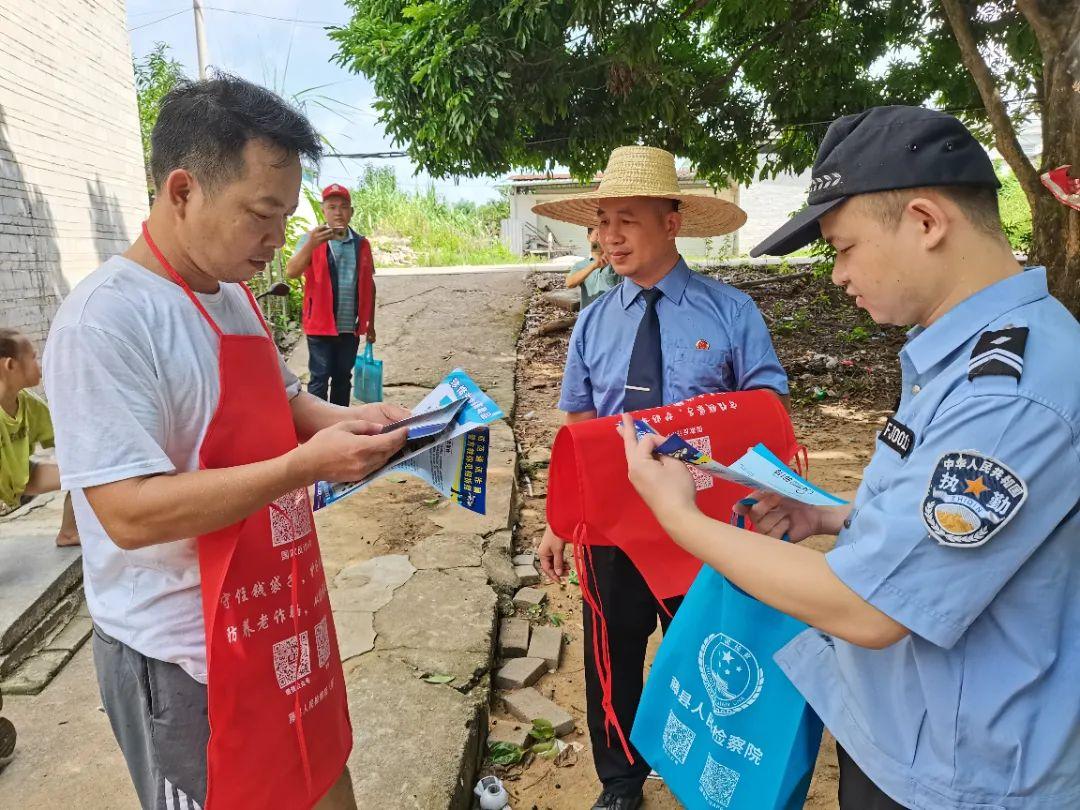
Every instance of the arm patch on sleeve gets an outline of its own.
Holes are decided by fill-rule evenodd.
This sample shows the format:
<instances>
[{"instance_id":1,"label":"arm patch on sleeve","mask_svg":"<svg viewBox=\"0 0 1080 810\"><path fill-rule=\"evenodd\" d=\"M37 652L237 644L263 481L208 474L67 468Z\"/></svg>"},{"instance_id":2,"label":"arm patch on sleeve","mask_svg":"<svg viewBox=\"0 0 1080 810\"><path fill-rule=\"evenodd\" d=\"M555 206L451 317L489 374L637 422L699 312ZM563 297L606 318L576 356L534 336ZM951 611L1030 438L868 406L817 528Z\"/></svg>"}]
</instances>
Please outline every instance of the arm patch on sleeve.
<instances>
[{"instance_id":1,"label":"arm patch on sleeve","mask_svg":"<svg viewBox=\"0 0 1080 810\"><path fill-rule=\"evenodd\" d=\"M977 547L986 543L1010 521L1026 500L1028 492L1027 483L998 460L974 451L952 451L943 454L935 465L921 509L922 519L930 535L942 545L957 548Z\"/></svg>"}]
</instances>

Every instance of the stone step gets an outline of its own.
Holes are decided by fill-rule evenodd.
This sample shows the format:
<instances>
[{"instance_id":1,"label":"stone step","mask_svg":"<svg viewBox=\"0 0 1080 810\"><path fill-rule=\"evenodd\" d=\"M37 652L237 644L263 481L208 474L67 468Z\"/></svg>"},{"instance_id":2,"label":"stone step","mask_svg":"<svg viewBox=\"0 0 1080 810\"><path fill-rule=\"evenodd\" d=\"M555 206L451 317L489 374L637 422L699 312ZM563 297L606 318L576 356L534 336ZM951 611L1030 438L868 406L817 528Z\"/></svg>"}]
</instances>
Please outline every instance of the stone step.
<instances>
[{"instance_id":1,"label":"stone step","mask_svg":"<svg viewBox=\"0 0 1080 810\"><path fill-rule=\"evenodd\" d=\"M496 743L509 743L524 749L532 740L530 736L531 724L515 720L496 718L492 722L488 732L487 742L489 746Z\"/></svg>"},{"instance_id":2,"label":"stone step","mask_svg":"<svg viewBox=\"0 0 1080 810\"><path fill-rule=\"evenodd\" d=\"M499 693L507 709L511 715L523 721L531 723L538 719L548 720L554 728L557 736L563 736L574 730L575 724L574 718L567 712L556 704L544 697L532 687L518 690Z\"/></svg>"},{"instance_id":3,"label":"stone step","mask_svg":"<svg viewBox=\"0 0 1080 810\"><path fill-rule=\"evenodd\" d=\"M494 675L494 685L500 689L515 690L533 686L547 671L547 664L543 659L526 657L508 660Z\"/></svg>"},{"instance_id":4,"label":"stone step","mask_svg":"<svg viewBox=\"0 0 1080 810\"><path fill-rule=\"evenodd\" d=\"M37 695L46 687L91 635L92 631L92 623L89 618L77 616L42 649L26 659L14 673L0 683L0 692L15 695Z\"/></svg>"},{"instance_id":5,"label":"stone step","mask_svg":"<svg viewBox=\"0 0 1080 810\"><path fill-rule=\"evenodd\" d=\"M547 598L546 591L531 587L522 587L515 595L513 601L515 606L519 608L526 609L532 608L544 604Z\"/></svg>"},{"instance_id":6,"label":"stone step","mask_svg":"<svg viewBox=\"0 0 1080 810\"><path fill-rule=\"evenodd\" d=\"M18 522L4 523L0 529L0 633L0 654L9 653L51 613L65 596L82 580L81 549L77 547L58 548L54 543L55 527L52 534L43 534L38 531L23 531Z\"/></svg>"},{"instance_id":7,"label":"stone step","mask_svg":"<svg viewBox=\"0 0 1080 810\"><path fill-rule=\"evenodd\" d=\"M499 652L500 656L507 659L512 658L524 657L528 651L530 632L530 625L527 620L515 618L504 618L501 623L499 637Z\"/></svg>"},{"instance_id":8,"label":"stone step","mask_svg":"<svg viewBox=\"0 0 1080 810\"><path fill-rule=\"evenodd\" d=\"M76 587L63 597L41 621L33 627L6 652L0 656L0 680L8 678L30 657L45 646L48 640L62 631L80 611L83 601L81 588Z\"/></svg>"},{"instance_id":9,"label":"stone step","mask_svg":"<svg viewBox=\"0 0 1080 810\"><path fill-rule=\"evenodd\" d=\"M533 632L528 651L528 657L543 660L550 671L555 671L559 666L563 641L562 631L555 627L539 626Z\"/></svg>"}]
</instances>

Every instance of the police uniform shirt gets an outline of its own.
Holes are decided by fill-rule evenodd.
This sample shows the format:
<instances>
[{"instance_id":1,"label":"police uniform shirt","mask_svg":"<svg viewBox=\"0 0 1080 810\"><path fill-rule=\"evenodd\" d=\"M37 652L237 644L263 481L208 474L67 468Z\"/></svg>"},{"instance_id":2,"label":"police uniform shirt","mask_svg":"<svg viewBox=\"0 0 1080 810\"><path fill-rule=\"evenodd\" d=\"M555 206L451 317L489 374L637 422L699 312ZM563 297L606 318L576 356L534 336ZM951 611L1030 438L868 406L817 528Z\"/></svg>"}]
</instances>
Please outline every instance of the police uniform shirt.
<instances>
[{"instance_id":1,"label":"police uniform shirt","mask_svg":"<svg viewBox=\"0 0 1080 810\"><path fill-rule=\"evenodd\" d=\"M730 286L692 271L681 257L673 269L656 286L663 293L657 303L663 364L663 403L673 403L704 393L769 388L781 394L788 394L787 376L779 362L763 318L750 296ZM645 310L641 287L627 277L580 313L571 338L558 408L567 412L596 411L600 417L621 413L627 373L638 328Z\"/></svg>"},{"instance_id":2,"label":"police uniform shirt","mask_svg":"<svg viewBox=\"0 0 1080 810\"><path fill-rule=\"evenodd\" d=\"M1080 325L1048 292L1044 269L1033 268L976 293L927 328L914 330L900 356L904 389L899 410L879 436L847 525L827 559L835 574L858 595L910 630L910 635L884 650L863 649L810 628L775 656L779 664L862 770L898 803L923 810L1059 809L1080 807L1080 377Z\"/></svg>"}]
</instances>

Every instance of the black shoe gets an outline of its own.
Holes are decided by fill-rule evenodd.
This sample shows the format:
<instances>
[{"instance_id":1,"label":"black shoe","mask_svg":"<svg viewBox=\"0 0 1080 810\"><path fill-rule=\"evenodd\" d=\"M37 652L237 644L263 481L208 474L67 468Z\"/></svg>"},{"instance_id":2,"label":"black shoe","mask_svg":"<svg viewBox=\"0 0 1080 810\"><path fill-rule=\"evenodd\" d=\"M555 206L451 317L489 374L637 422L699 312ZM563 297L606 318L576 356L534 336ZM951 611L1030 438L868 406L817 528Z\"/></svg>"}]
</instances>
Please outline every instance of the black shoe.
<instances>
[{"instance_id":1,"label":"black shoe","mask_svg":"<svg viewBox=\"0 0 1080 810\"><path fill-rule=\"evenodd\" d=\"M643 795L640 791L629 796L620 796L605 790L600 795L593 806L591 810L638 810L642 807L643 801Z\"/></svg>"},{"instance_id":2,"label":"black shoe","mask_svg":"<svg viewBox=\"0 0 1080 810\"><path fill-rule=\"evenodd\" d=\"M16 731L11 721L6 718L0 718L0 771L12 760L16 743Z\"/></svg>"}]
</instances>

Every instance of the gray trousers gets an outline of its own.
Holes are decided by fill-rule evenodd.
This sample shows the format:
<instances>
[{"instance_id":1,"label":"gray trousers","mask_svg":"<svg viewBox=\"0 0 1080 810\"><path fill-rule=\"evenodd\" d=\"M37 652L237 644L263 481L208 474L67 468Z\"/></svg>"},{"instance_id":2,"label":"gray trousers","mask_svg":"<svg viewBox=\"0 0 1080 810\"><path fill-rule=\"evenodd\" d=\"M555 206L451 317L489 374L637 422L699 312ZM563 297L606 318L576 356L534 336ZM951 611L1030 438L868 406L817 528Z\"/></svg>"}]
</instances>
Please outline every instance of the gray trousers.
<instances>
[{"instance_id":1,"label":"gray trousers","mask_svg":"<svg viewBox=\"0 0 1080 810\"><path fill-rule=\"evenodd\" d=\"M207 688L193 679L180 666L147 657L105 634L95 625L93 635L93 652L102 702L125 759L143 810L200 810L205 800L207 777L206 751L209 735Z\"/></svg>"}]
</instances>

